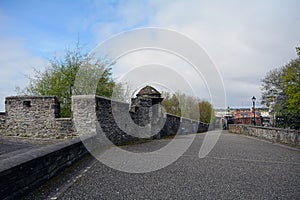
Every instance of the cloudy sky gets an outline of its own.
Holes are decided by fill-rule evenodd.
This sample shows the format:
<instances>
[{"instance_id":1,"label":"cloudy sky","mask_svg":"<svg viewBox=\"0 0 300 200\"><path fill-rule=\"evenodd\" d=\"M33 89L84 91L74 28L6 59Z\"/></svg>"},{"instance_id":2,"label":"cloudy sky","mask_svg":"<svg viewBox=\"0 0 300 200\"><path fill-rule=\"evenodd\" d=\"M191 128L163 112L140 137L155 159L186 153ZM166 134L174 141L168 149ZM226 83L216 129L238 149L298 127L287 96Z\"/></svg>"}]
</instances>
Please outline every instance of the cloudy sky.
<instances>
[{"instance_id":1,"label":"cloudy sky","mask_svg":"<svg viewBox=\"0 0 300 200\"><path fill-rule=\"evenodd\" d=\"M291 59L296 57L295 47L300 45L300 0L270 0L244 1L240 0L232 1L228 0L224 1L203 1L199 0L165 1L152 0L146 1L129 0L123 1L105 1L79 0L69 1L47 0L43 1L35 0L1 0L0 6L0 111L4 111L4 96L16 95L15 86L25 87L28 82L25 75L33 75L33 68L42 69L47 65L47 61L54 56L63 54L65 49L74 46L78 38L88 51L93 49L100 43L118 33L144 27L158 27L176 31L190 38L203 48L216 67L222 77L227 98L226 104L232 107L251 107L251 98L254 94L259 100L261 80L269 70L284 65ZM123 60L124 65L114 71L116 75L128 66L128 60L133 60L128 58ZM157 53L144 55L146 60L154 56ZM144 60L140 60L138 65L142 65ZM207 98L207 94L203 97L199 94L200 98ZM139 58L144 57L137 54Z\"/></svg>"}]
</instances>

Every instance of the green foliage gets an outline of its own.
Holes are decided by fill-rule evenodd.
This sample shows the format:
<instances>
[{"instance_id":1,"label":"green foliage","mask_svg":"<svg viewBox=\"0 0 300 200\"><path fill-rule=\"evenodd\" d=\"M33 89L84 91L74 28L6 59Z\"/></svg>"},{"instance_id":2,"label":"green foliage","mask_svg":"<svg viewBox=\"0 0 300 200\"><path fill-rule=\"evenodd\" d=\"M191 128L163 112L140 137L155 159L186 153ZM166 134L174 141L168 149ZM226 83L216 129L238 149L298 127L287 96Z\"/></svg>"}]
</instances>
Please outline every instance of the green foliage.
<instances>
[{"instance_id":1,"label":"green foliage","mask_svg":"<svg viewBox=\"0 0 300 200\"><path fill-rule=\"evenodd\" d=\"M181 110L179 105L179 101L175 94L172 95L172 94L166 92L162 92L162 97L163 95L164 99L162 102L162 105L164 109L165 109L167 113L179 116L181 116Z\"/></svg>"},{"instance_id":2,"label":"green foliage","mask_svg":"<svg viewBox=\"0 0 300 200\"><path fill-rule=\"evenodd\" d=\"M116 84L111 77L111 67L107 67L108 61L104 59L102 60L93 60L88 56L82 52L82 51L78 44L74 50L67 50L63 59L54 58L50 60L50 66L43 71L35 69L34 77L28 77L31 83L23 90L22 94L33 95L56 95L59 101L61 108L61 117L71 117L71 96L74 94L95 94L103 96L111 96L115 85L117 89L121 90L121 86ZM81 85L76 86L76 91L74 88L75 78L81 79ZM91 86L96 84L97 88ZM94 83L99 79L98 84Z\"/></svg>"},{"instance_id":3,"label":"green foliage","mask_svg":"<svg viewBox=\"0 0 300 200\"><path fill-rule=\"evenodd\" d=\"M214 110L211 104L207 101L202 101L197 105L199 105L200 115L200 121L208 124L209 123L213 122L215 118L215 115Z\"/></svg>"},{"instance_id":4,"label":"green foliage","mask_svg":"<svg viewBox=\"0 0 300 200\"><path fill-rule=\"evenodd\" d=\"M300 49L298 46L296 49L298 58L292 60L286 65L268 72L262 81L262 103L265 104L272 109L273 113L280 117L285 119L298 118L300 115ZM289 124L287 121L285 124ZM293 126L292 124L289 125Z\"/></svg>"},{"instance_id":5,"label":"green foliage","mask_svg":"<svg viewBox=\"0 0 300 200\"><path fill-rule=\"evenodd\" d=\"M300 114L300 58L293 60L288 64L286 69L282 77L284 86L285 86L285 91L287 99L287 110L291 113L299 116Z\"/></svg>"},{"instance_id":6,"label":"green foliage","mask_svg":"<svg viewBox=\"0 0 300 200\"><path fill-rule=\"evenodd\" d=\"M300 56L300 47L296 47L296 52L298 56L299 58Z\"/></svg>"},{"instance_id":7,"label":"green foliage","mask_svg":"<svg viewBox=\"0 0 300 200\"><path fill-rule=\"evenodd\" d=\"M205 123L211 123L214 118L214 111L212 106L209 102L205 101L200 101L200 99L198 98L186 95L184 93L178 92L177 92L173 94L166 92L162 92L162 96L164 97L162 104L167 113L168 113L179 116L196 120L198 120Z\"/></svg>"},{"instance_id":8,"label":"green foliage","mask_svg":"<svg viewBox=\"0 0 300 200\"><path fill-rule=\"evenodd\" d=\"M262 89L261 87L262 93L262 104L267 104L265 105L269 106L275 103L276 101L278 104L282 96L284 96L284 86L283 81L281 77L282 77L285 70L285 67L280 67L282 68L277 68L272 70L266 74L266 75L262 81Z\"/></svg>"}]
</instances>

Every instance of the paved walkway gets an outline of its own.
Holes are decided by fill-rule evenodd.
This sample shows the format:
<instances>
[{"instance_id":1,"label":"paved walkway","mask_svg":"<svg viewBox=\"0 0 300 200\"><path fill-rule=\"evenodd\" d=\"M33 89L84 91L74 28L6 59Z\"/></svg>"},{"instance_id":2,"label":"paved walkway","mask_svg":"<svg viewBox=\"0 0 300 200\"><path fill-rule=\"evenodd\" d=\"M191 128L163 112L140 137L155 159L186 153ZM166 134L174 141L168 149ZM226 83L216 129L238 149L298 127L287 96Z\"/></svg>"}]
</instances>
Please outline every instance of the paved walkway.
<instances>
[{"instance_id":1,"label":"paved walkway","mask_svg":"<svg viewBox=\"0 0 300 200\"><path fill-rule=\"evenodd\" d=\"M70 170L59 176L25 198L26 199L40 199L44 198L61 199L299 199L300 195L300 150L244 136L231 134L223 132L217 144L207 157L201 159L197 156L205 134L197 134L196 138L193 143L183 156L171 165L160 170L148 173L136 174L122 172L110 168L95 160L90 157L76 165ZM170 142L170 140L156 140L148 143L124 147L127 151L142 152L154 150Z\"/></svg>"}]
</instances>

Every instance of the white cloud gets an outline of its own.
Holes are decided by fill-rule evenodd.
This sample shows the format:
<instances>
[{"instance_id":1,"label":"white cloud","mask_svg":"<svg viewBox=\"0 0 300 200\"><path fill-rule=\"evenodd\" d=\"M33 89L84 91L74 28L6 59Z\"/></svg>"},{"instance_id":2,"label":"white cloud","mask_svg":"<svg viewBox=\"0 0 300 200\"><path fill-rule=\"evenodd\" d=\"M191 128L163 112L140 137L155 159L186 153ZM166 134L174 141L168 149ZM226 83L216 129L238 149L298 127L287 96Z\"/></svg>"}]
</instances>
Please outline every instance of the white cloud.
<instances>
[{"instance_id":1,"label":"white cloud","mask_svg":"<svg viewBox=\"0 0 300 200\"><path fill-rule=\"evenodd\" d=\"M165 90L175 91L180 90L193 95L193 90L198 93L205 94L205 97L209 96L205 83L196 73L192 66L179 57L172 54L171 53L158 50L139 50L131 53L120 58L116 64L113 69L114 74L118 79L118 81L126 82L130 82L131 86L135 87L139 87L143 84L152 83L159 83L165 87Z\"/></svg>"},{"instance_id":2,"label":"white cloud","mask_svg":"<svg viewBox=\"0 0 300 200\"><path fill-rule=\"evenodd\" d=\"M147 16L148 21L146 25L173 29L187 35L194 40L204 48L218 68L224 80L229 105L244 106L248 103L243 103L248 97L251 104L250 99L252 95L256 95L259 100L261 80L269 70L282 65L286 63L296 55L294 47L300 45L300 14L297 9L300 5L298 1L189 1L151 1L151 5L155 11L151 16ZM147 12L144 13L135 13L137 19L144 19ZM132 16L131 12L125 13L123 18L131 20ZM125 4L123 9L131 10L134 6L134 4L127 8ZM239 81L235 80L240 77Z\"/></svg>"},{"instance_id":3,"label":"white cloud","mask_svg":"<svg viewBox=\"0 0 300 200\"><path fill-rule=\"evenodd\" d=\"M0 37L0 68L1 72L0 87L0 111L5 111L4 105L4 101L6 96L16 95L15 87L18 86L22 88L28 84L27 78L26 80L25 75L33 75L33 67L45 66L48 63L44 60L31 54L25 47L24 41L19 39L14 38L8 38Z\"/></svg>"}]
</instances>

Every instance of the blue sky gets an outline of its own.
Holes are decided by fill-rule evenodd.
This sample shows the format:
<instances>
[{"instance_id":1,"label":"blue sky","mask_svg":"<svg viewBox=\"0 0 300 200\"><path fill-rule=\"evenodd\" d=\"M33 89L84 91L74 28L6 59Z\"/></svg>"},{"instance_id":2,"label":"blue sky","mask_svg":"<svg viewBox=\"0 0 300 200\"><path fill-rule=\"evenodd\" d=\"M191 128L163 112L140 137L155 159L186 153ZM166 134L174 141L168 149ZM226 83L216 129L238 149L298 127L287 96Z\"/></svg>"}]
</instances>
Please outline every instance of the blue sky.
<instances>
[{"instance_id":1,"label":"blue sky","mask_svg":"<svg viewBox=\"0 0 300 200\"><path fill-rule=\"evenodd\" d=\"M12 38L20 38L26 40L26 48L33 53L47 58L55 51L65 50L66 46L73 45L79 37L81 43L87 46L86 48L92 48L100 41L105 39L111 35L109 34L116 34L117 32L136 27L143 23L143 19L140 19L140 22L135 22L132 24L126 24L126 19L121 15L117 13L120 8L123 4L122 1L77 1L58 1L60 0L48 1L31 0L25 1L19 0L0 1L1 16L4 26L2 26L1 35L8 36ZM104 26L104 28L111 23L117 24L121 27L115 27L111 30L107 30L107 33L95 36L97 32L98 27Z\"/></svg>"},{"instance_id":2,"label":"blue sky","mask_svg":"<svg viewBox=\"0 0 300 200\"><path fill-rule=\"evenodd\" d=\"M55 55L62 55L65 49L73 46L78 39L85 47L87 51L95 48L98 43L120 32L143 27L158 27L171 29L187 35L203 47L218 69L223 78L227 96L228 105L234 107L240 106L247 107L251 102L250 98L254 95L260 98L260 81L269 70L285 64L291 59L296 57L295 47L300 45L300 1L295 0L243 1L220 1L216 0L210 1L160 1L156 0L150 1L107 1L77 0L73 1L43 0L1 0L0 5L0 68L1 72L0 87L0 111L4 109L4 96L16 95L15 86L24 87L28 82L24 74L33 75L33 67L43 69L47 64L47 60Z\"/></svg>"}]
</instances>

